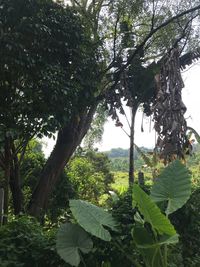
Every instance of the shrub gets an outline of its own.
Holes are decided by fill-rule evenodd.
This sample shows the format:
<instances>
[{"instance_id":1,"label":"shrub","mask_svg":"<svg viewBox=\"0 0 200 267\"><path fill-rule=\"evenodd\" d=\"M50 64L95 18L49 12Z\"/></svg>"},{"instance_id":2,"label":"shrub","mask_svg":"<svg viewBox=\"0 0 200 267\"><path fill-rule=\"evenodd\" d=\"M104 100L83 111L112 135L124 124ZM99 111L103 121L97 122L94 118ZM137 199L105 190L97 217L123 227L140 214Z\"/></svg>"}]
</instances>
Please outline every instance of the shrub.
<instances>
[{"instance_id":1,"label":"shrub","mask_svg":"<svg viewBox=\"0 0 200 267\"><path fill-rule=\"evenodd\" d=\"M196 267L200 266L200 241L199 237L200 233L200 201L199 203L200 195L200 188L195 188L188 202L179 210L175 213L172 217L173 222L177 230L180 235L181 246L182 252L182 256L184 264L183 266L186 267L190 266L191 267Z\"/></svg>"},{"instance_id":2,"label":"shrub","mask_svg":"<svg viewBox=\"0 0 200 267\"><path fill-rule=\"evenodd\" d=\"M68 265L61 260L58 256L55 250L55 237L56 231L53 229L47 232L43 231L42 227L38 224L36 220L30 217L24 216L20 216L22 217L17 217L11 222L5 225L0 228L0 266L3 267L44 267L48 266L57 267L64 267Z\"/></svg>"}]
</instances>

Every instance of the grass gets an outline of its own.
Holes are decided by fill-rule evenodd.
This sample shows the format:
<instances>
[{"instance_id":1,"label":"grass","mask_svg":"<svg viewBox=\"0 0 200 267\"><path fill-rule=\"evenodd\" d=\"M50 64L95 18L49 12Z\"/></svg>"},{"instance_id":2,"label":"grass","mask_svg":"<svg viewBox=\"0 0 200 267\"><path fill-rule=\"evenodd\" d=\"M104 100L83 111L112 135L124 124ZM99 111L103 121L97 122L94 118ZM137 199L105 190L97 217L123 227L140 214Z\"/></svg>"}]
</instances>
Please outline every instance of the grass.
<instances>
[{"instance_id":1,"label":"grass","mask_svg":"<svg viewBox=\"0 0 200 267\"><path fill-rule=\"evenodd\" d=\"M128 188L128 172L123 172L119 171L117 172L113 172L114 176L114 181L111 185L112 190L120 194L121 194L127 190ZM150 185L152 184L152 176L150 172L145 172L144 174L145 180L145 184ZM138 181L137 176L137 172L135 175L135 180L137 184Z\"/></svg>"}]
</instances>

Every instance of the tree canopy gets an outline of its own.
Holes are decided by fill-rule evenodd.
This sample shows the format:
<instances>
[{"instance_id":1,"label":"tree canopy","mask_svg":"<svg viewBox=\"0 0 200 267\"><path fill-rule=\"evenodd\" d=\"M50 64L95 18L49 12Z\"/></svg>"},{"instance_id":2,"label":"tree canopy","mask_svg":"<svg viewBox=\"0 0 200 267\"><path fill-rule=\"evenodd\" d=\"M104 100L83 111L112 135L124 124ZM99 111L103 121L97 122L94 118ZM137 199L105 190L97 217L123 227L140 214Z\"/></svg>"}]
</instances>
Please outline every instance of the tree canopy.
<instances>
[{"instance_id":1,"label":"tree canopy","mask_svg":"<svg viewBox=\"0 0 200 267\"><path fill-rule=\"evenodd\" d=\"M21 0L11 1L1 1L0 18L0 27L1 31L0 40L1 49L0 54L1 59L0 66L0 81L1 99L0 116L1 133L10 132L18 138L25 135L34 136L49 135L62 127L63 124L70 120L73 113L77 112L86 101L88 106L92 100L96 86L96 76L99 68L95 67L96 63L95 48L80 18L72 8L65 8L51 1L29 1ZM87 79L83 79L84 75Z\"/></svg>"}]
</instances>

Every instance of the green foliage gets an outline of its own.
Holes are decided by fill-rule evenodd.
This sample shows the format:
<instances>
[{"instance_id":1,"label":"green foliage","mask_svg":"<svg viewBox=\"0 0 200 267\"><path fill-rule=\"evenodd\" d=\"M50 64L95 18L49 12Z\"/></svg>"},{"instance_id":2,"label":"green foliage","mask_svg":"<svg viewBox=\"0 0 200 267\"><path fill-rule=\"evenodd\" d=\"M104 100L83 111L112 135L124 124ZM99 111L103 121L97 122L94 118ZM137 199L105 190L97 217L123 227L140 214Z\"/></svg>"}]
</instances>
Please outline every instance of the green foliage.
<instances>
[{"instance_id":1,"label":"green foliage","mask_svg":"<svg viewBox=\"0 0 200 267\"><path fill-rule=\"evenodd\" d=\"M192 194L190 198L184 206L173 214L170 217L178 232L180 236L180 246L181 250L178 252L184 263L183 267L184 266L198 267L200 264L200 242L199 238L200 232L200 204L199 200L200 196L200 190L198 186L198 188L194 187Z\"/></svg>"},{"instance_id":2,"label":"green foliage","mask_svg":"<svg viewBox=\"0 0 200 267\"><path fill-rule=\"evenodd\" d=\"M0 228L0 237L1 235L0 244L0 266L5 267L44 267L52 266L68 267L62 260L60 260L55 251L55 234L53 229L45 232L35 219L24 216L15 218L15 219L6 225L1 227Z\"/></svg>"},{"instance_id":3,"label":"green foliage","mask_svg":"<svg viewBox=\"0 0 200 267\"><path fill-rule=\"evenodd\" d=\"M112 190L113 190L119 194L120 195L127 191L128 187L128 173L126 172L116 172L112 173L114 174L114 181L111 185Z\"/></svg>"},{"instance_id":4,"label":"green foliage","mask_svg":"<svg viewBox=\"0 0 200 267\"><path fill-rule=\"evenodd\" d=\"M167 253L167 245L174 244L178 242L178 236L173 226L165 215L161 213L160 209L158 207L148 195L138 186L134 184L133 189L133 205L137 207L142 217L138 214L135 218L137 221L136 227L134 227L132 232L134 241L136 245L142 256L146 266L158 267L161 266L165 267L168 266ZM190 191L191 186L189 173L185 166L178 161L175 161L165 168L160 175L160 180L156 181L154 186L152 190L155 200L159 199L155 197L158 196L160 201L160 192L167 194L167 199L165 196L164 200L168 200L169 196L176 200L176 196L177 200L176 205L171 205L174 209L166 214L171 213L182 207L188 199ZM176 186L180 181L181 189L183 185L183 194L180 194L177 188L177 196L174 189L174 184L172 180L174 178ZM150 223L151 229L149 232L149 228L145 223ZM175 179L174 176L178 176ZM175 202L171 201L172 204ZM168 185L171 183L173 185Z\"/></svg>"},{"instance_id":5,"label":"green foliage","mask_svg":"<svg viewBox=\"0 0 200 267\"><path fill-rule=\"evenodd\" d=\"M109 161L106 155L102 153L97 153L93 151L89 151L82 154L73 158L70 163L67 169L67 175L69 179L73 186L78 198L90 201L94 203L100 203L102 198L104 194L108 194L110 188L110 184L113 180L113 176L109 169Z\"/></svg>"},{"instance_id":6,"label":"green foliage","mask_svg":"<svg viewBox=\"0 0 200 267\"><path fill-rule=\"evenodd\" d=\"M135 224L134 216L136 212L135 208L132 207L132 191L126 189L122 194L118 195L118 200L114 201L112 205L112 215L119 225L119 234L113 237L113 242L107 252L108 258L111 262L111 266L115 266L119 267L123 265L124 266L132 266L130 259L126 256L128 255L134 258L139 260L139 255L137 251L133 242L131 232ZM120 251L119 246L121 249Z\"/></svg>"},{"instance_id":7,"label":"green foliage","mask_svg":"<svg viewBox=\"0 0 200 267\"><path fill-rule=\"evenodd\" d=\"M118 148L114 148L109 151L107 151L105 152L109 158L128 158L129 156L129 149ZM152 150L153 149L149 149L145 147L140 147L140 150L144 153L151 152ZM134 154L135 159L137 159L140 153L139 154L136 150L135 152L135 156Z\"/></svg>"},{"instance_id":8,"label":"green foliage","mask_svg":"<svg viewBox=\"0 0 200 267\"><path fill-rule=\"evenodd\" d=\"M72 212L73 215L77 221L86 231L99 238L106 241L110 241L111 240L111 236L108 230L105 229L105 226L113 230L114 231L116 231L116 227L117 225L115 221L112 216L101 208L87 202L79 200L70 200L70 208Z\"/></svg>"},{"instance_id":9,"label":"green foliage","mask_svg":"<svg viewBox=\"0 0 200 267\"><path fill-rule=\"evenodd\" d=\"M114 148L109 151L105 152L108 156L110 158L128 157L129 155L129 151L128 149L118 148Z\"/></svg>"},{"instance_id":10,"label":"green foliage","mask_svg":"<svg viewBox=\"0 0 200 267\"><path fill-rule=\"evenodd\" d=\"M11 131L16 137L28 135L32 136L34 132L39 136L42 134L49 135L69 120L73 111L77 111L76 103L80 100L79 107L86 101L90 102L93 95L96 83L91 82L93 80L90 74L96 78L95 74L98 68L94 68L95 64L95 49L86 30L82 25L82 21L77 15L72 8L64 8L52 1L40 0L35 1L15 0L3 1L1 3L0 16L1 34L0 38L1 50L1 61L0 65L1 73L0 80L1 96L0 101L5 104L1 106L1 122L2 130ZM88 80L81 78L87 73ZM6 111L9 105L9 113ZM71 110L73 106L76 110Z\"/></svg>"},{"instance_id":11,"label":"green foliage","mask_svg":"<svg viewBox=\"0 0 200 267\"><path fill-rule=\"evenodd\" d=\"M36 140L33 139L29 144L23 159L20 169L20 174L22 182L22 188L24 196L24 205L25 211L29 203L31 195L38 181L41 172L46 160L43 153L41 149L40 143ZM62 215L66 212L66 208L68 205L68 200L76 195L74 191L73 186L70 182L65 169L61 174L58 182L50 197L48 207L45 211L48 219L53 223L57 223L58 219Z\"/></svg>"},{"instance_id":12,"label":"green foliage","mask_svg":"<svg viewBox=\"0 0 200 267\"><path fill-rule=\"evenodd\" d=\"M180 161L176 160L171 163L167 168L165 168L155 182L152 188L151 193L151 198L156 202L161 202L166 201L167 203L166 214L168 215L172 213L183 206L189 198L191 194L191 178L190 174L188 170Z\"/></svg>"},{"instance_id":13,"label":"green foliage","mask_svg":"<svg viewBox=\"0 0 200 267\"><path fill-rule=\"evenodd\" d=\"M133 185L133 205L137 207L140 213L144 217L141 217L138 213L137 218L137 224L133 228L132 232L133 240L142 256L146 267L167 267L167 262L166 245L178 242L178 237L175 230L173 226L170 222L168 218L163 215L158 207L144 191L137 185ZM147 226L145 226L145 223L149 223L151 227L151 230L148 230ZM164 246L164 252L160 249Z\"/></svg>"},{"instance_id":14,"label":"green foliage","mask_svg":"<svg viewBox=\"0 0 200 267\"><path fill-rule=\"evenodd\" d=\"M67 223L61 226L61 228L58 232L57 237L57 250L60 256L67 262L74 266L78 266L81 260L84 266L86 266L81 253L87 253L92 250L93 245L92 241L88 235L88 233L99 238L100 240L109 241L111 240L111 236L108 230L105 229L105 227L109 228L114 231L116 231L116 222L113 218L108 212L101 208L87 202L79 200L70 200L70 208L74 217L78 224ZM91 260L88 266L98 266L93 263L99 261L93 258L91 265ZM100 263L103 261L101 259Z\"/></svg>"},{"instance_id":15,"label":"green foliage","mask_svg":"<svg viewBox=\"0 0 200 267\"><path fill-rule=\"evenodd\" d=\"M111 170L115 172L128 172L129 166L129 161L128 157L124 157L120 158L111 158Z\"/></svg>"},{"instance_id":16,"label":"green foliage","mask_svg":"<svg viewBox=\"0 0 200 267\"><path fill-rule=\"evenodd\" d=\"M111 162L110 167L111 171L115 171L113 172L119 171L124 172L129 171L129 151L128 149L116 148L117 149L112 149L109 151L107 151L105 152L109 158ZM148 163L144 160L143 155L147 155L145 154L152 151L153 150L143 147L139 148L138 146L136 150L134 152L134 161L135 169L137 170L141 169L144 164L146 164Z\"/></svg>"},{"instance_id":17,"label":"green foliage","mask_svg":"<svg viewBox=\"0 0 200 267\"><path fill-rule=\"evenodd\" d=\"M84 139L84 145L87 149L91 149L95 147L94 146L102 141L102 139L104 131L104 124L106 123L107 119L108 116L107 111L105 108L105 104L103 103L101 103L97 108L97 109L92 122L90 126L89 130L86 135Z\"/></svg>"},{"instance_id":18,"label":"green foliage","mask_svg":"<svg viewBox=\"0 0 200 267\"><path fill-rule=\"evenodd\" d=\"M73 266L78 266L81 260L81 257L79 251L85 254L90 252L93 247L93 245L92 241L87 233L78 225L74 224L66 223L67 224L62 224L58 232L57 237L57 242L56 246L58 254L68 263Z\"/></svg>"},{"instance_id":19,"label":"green foliage","mask_svg":"<svg viewBox=\"0 0 200 267\"><path fill-rule=\"evenodd\" d=\"M175 229L174 228L171 224L169 220L163 215L158 207L151 199L139 186L135 185L133 187L133 205L135 205L135 202L140 212L144 217L144 221L149 222L152 228L153 229L157 230L159 234L165 234L171 236L175 235L176 233Z\"/></svg>"}]
</instances>

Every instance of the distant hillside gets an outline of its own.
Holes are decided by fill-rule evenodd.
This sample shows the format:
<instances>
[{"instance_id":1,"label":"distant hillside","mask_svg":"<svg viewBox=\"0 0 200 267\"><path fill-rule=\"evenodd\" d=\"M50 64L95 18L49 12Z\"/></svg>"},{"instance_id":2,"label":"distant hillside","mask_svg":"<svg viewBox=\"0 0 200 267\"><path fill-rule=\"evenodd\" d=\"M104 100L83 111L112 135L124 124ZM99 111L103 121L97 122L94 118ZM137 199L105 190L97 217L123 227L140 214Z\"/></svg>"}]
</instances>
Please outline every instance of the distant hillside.
<instances>
[{"instance_id":1,"label":"distant hillside","mask_svg":"<svg viewBox=\"0 0 200 267\"><path fill-rule=\"evenodd\" d=\"M110 150L105 152L104 152L109 158L111 162L110 167L112 172L113 171L117 171L128 172L129 168L129 149L118 148L114 148ZM134 161L135 159L135 166L136 170L141 168L142 165L145 164L139 153L135 150ZM139 148L145 153L153 150L148 148L142 147Z\"/></svg>"},{"instance_id":2,"label":"distant hillside","mask_svg":"<svg viewBox=\"0 0 200 267\"><path fill-rule=\"evenodd\" d=\"M103 152L110 158L120 158L129 157L129 149L117 148L113 148L113 149ZM145 147L140 147L140 149L144 152L149 152L153 150ZM135 159L137 159L140 155L139 156L137 150L135 150Z\"/></svg>"}]
</instances>

